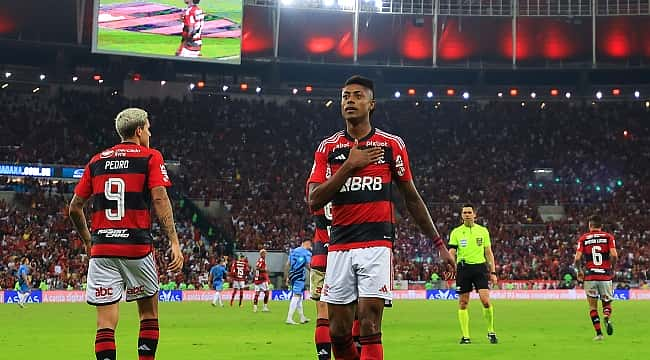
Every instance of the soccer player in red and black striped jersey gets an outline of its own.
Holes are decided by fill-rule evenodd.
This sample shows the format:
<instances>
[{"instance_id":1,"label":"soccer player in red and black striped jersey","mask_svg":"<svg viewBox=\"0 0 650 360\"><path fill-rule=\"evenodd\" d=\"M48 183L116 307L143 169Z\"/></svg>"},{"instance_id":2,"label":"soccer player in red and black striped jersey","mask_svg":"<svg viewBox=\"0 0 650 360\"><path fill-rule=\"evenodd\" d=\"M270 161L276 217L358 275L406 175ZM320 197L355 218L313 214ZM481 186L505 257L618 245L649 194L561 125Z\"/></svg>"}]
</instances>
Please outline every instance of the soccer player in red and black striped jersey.
<instances>
[{"instance_id":1,"label":"soccer player in red and black striped jersey","mask_svg":"<svg viewBox=\"0 0 650 360\"><path fill-rule=\"evenodd\" d=\"M578 273L578 280L584 280L584 286L590 310L590 317L596 333L594 340L599 341L603 339L598 308L598 299L602 301L603 312L607 334L613 335L613 325L611 320L613 295L613 287L612 280L618 257L614 236L602 230L602 221L600 216L594 215L589 220L589 232L580 236L574 262L574 266ZM585 256L587 272L583 272L582 259Z\"/></svg>"},{"instance_id":2,"label":"soccer player in red and black striped jersey","mask_svg":"<svg viewBox=\"0 0 650 360\"><path fill-rule=\"evenodd\" d=\"M258 303L260 292L264 292L263 312L268 312L269 291L269 286L270 280L267 269L266 260L266 253L267 253L265 249L261 249L259 253L259 257L256 263L255 269L254 284L254 288L255 292L254 299L253 311L257 312L258 307Z\"/></svg>"},{"instance_id":3,"label":"soccer player in red and black striped jersey","mask_svg":"<svg viewBox=\"0 0 650 360\"><path fill-rule=\"evenodd\" d=\"M158 276L153 253L150 206L153 205L161 227L171 244L171 261L168 269L174 273L182 268L183 258L175 228L171 204L165 188L171 185L161 153L149 148L150 126L147 113L142 109L130 108L119 113L115 120L115 126L122 142L92 157L85 169L70 204L69 215L90 254L86 300L97 308L97 330L95 344L96 359L101 360L112 360L116 358L114 331L118 323L119 313L118 303L125 293L127 301L137 301L140 320L138 351L140 360L154 359L159 336L158 315ZM90 197L93 197L92 216L92 234L88 229L83 209Z\"/></svg>"},{"instance_id":4,"label":"soccer player in red and black striped jersey","mask_svg":"<svg viewBox=\"0 0 650 360\"><path fill-rule=\"evenodd\" d=\"M201 57L202 39L202 29L204 25L204 18L205 16L202 9L198 5L201 0L184 0L184 1L188 7L183 13L181 20L183 24L182 37L180 45L176 52L176 56L187 57Z\"/></svg>"},{"instance_id":5,"label":"soccer player in red and black striped jersey","mask_svg":"<svg viewBox=\"0 0 650 360\"><path fill-rule=\"evenodd\" d=\"M232 283L233 285L233 291L230 302L230 306L233 306L234 300L237 293L239 290L239 307L242 307L243 295L243 291L245 287L248 276L250 272L250 268L248 260L244 254L240 254L238 259L232 263L230 271L233 279Z\"/></svg>"},{"instance_id":6,"label":"soccer player in red and black striped jersey","mask_svg":"<svg viewBox=\"0 0 650 360\"><path fill-rule=\"evenodd\" d=\"M308 202L312 211L322 208L328 203L332 202L332 221L325 279L321 299L328 304L328 311L332 349L336 359L383 359L383 348L381 344L381 322L385 301L392 301L392 247L395 234L395 210L393 202L394 183L404 199L408 210L424 233L429 237L440 252L441 257L455 268L455 262L441 238L423 201L413 183L406 146L401 138L373 127L370 122L370 116L375 107L373 81L360 76L354 76L347 80L342 90L341 111L346 123L346 129L338 132L322 141L315 153L315 160L309 180ZM355 348L351 332L356 306L361 327L360 332L361 354Z\"/></svg>"}]
</instances>

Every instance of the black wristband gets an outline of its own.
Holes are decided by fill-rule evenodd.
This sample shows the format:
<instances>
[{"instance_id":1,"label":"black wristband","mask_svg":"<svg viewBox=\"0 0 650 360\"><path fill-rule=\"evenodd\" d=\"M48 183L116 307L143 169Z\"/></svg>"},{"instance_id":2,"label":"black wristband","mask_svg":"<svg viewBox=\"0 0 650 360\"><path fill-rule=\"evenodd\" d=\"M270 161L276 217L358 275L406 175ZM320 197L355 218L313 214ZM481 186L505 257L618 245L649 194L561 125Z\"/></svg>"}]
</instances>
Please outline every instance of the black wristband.
<instances>
[{"instance_id":1,"label":"black wristband","mask_svg":"<svg viewBox=\"0 0 650 360\"><path fill-rule=\"evenodd\" d=\"M495 275L497 275L497 272L493 272L495 271L491 272L490 273L490 274Z\"/></svg>"}]
</instances>

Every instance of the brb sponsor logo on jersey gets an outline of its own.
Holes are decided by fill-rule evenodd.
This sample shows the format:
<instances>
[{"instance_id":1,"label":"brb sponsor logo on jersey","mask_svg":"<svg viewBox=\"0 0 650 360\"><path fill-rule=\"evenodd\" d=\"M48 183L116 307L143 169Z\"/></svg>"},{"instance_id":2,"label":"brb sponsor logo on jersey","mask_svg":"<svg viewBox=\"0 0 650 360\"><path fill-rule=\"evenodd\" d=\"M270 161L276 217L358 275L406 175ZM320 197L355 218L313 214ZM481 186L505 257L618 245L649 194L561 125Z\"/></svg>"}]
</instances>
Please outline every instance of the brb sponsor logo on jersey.
<instances>
[{"instance_id":1,"label":"brb sponsor logo on jersey","mask_svg":"<svg viewBox=\"0 0 650 360\"><path fill-rule=\"evenodd\" d=\"M354 176L347 179L345 183L340 190L341 193L353 191L377 191L382 190L383 185L381 177L363 176Z\"/></svg>"},{"instance_id":2,"label":"brb sponsor logo on jersey","mask_svg":"<svg viewBox=\"0 0 650 360\"><path fill-rule=\"evenodd\" d=\"M9 304L18 303L19 301L18 293L13 290L4 290L4 302ZM28 303L42 303L42 294L41 290L35 290L31 292L26 301Z\"/></svg>"},{"instance_id":3,"label":"brb sponsor logo on jersey","mask_svg":"<svg viewBox=\"0 0 650 360\"><path fill-rule=\"evenodd\" d=\"M159 301L162 302L181 302L182 300L182 291L180 290L161 290L159 293Z\"/></svg>"},{"instance_id":4,"label":"brb sponsor logo on jersey","mask_svg":"<svg viewBox=\"0 0 650 360\"><path fill-rule=\"evenodd\" d=\"M440 289L435 289L437 290L427 290L427 293L426 298L429 300L455 300L459 298L458 294L455 290L451 289L444 290Z\"/></svg>"}]
</instances>

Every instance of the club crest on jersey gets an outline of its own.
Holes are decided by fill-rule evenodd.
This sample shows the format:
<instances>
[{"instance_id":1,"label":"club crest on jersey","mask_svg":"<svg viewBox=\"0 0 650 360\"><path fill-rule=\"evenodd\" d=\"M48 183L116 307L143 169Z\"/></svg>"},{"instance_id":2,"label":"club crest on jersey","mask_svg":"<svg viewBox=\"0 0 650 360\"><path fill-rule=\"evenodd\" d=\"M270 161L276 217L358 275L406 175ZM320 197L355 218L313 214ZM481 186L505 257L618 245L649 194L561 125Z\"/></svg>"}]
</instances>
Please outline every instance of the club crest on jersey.
<instances>
[{"instance_id":1,"label":"club crest on jersey","mask_svg":"<svg viewBox=\"0 0 650 360\"><path fill-rule=\"evenodd\" d=\"M483 244L483 238L479 237L480 238L476 238L476 242L477 246L482 246Z\"/></svg>"},{"instance_id":2,"label":"club crest on jersey","mask_svg":"<svg viewBox=\"0 0 650 360\"><path fill-rule=\"evenodd\" d=\"M400 176L404 176L405 172L405 169L404 162L401 155L396 156L395 165L397 172L397 174Z\"/></svg>"}]
</instances>

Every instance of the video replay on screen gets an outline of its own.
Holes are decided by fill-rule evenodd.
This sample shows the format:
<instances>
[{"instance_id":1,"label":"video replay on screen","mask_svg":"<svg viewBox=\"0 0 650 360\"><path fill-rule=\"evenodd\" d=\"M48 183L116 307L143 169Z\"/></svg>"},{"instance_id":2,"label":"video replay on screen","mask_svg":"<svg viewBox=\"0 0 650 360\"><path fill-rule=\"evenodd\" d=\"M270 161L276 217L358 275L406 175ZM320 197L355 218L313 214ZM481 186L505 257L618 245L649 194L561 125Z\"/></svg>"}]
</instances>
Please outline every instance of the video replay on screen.
<instances>
[{"instance_id":1,"label":"video replay on screen","mask_svg":"<svg viewBox=\"0 0 650 360\"><path fill-rule=\"evenodd\" d=\"M93 52L125 55L214 62L218 63L237 64L241 63L242 0L95 0L94 7Z\"/></svg>"}]
</instances>

